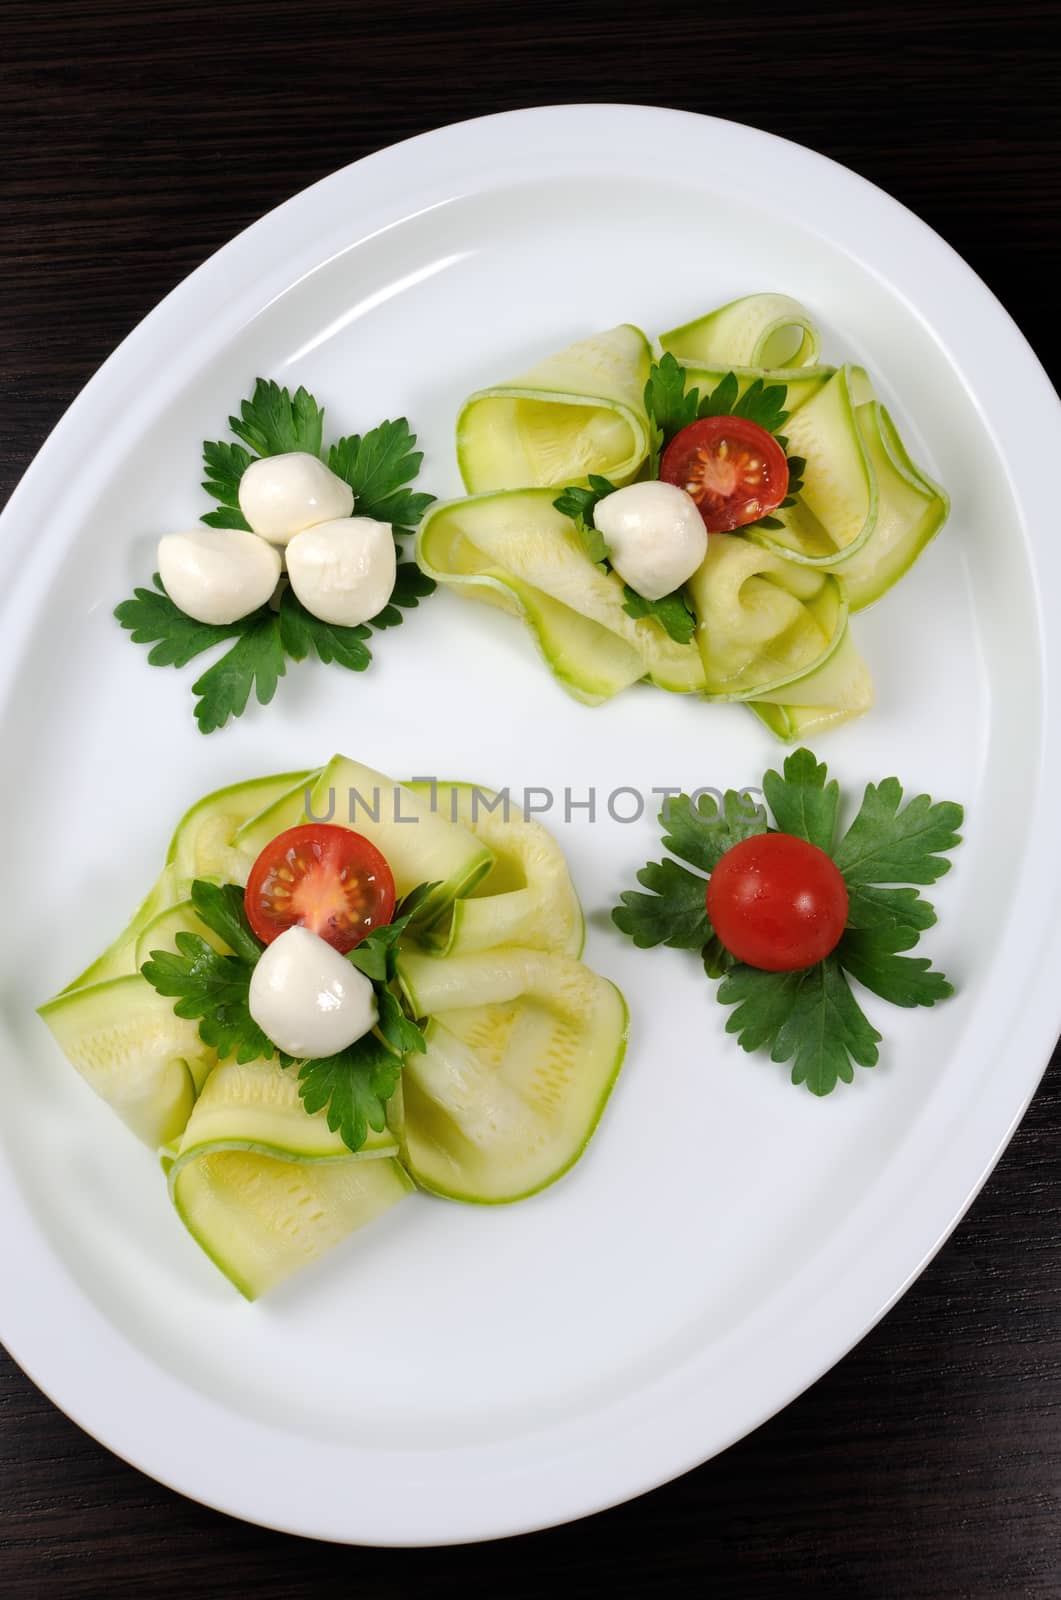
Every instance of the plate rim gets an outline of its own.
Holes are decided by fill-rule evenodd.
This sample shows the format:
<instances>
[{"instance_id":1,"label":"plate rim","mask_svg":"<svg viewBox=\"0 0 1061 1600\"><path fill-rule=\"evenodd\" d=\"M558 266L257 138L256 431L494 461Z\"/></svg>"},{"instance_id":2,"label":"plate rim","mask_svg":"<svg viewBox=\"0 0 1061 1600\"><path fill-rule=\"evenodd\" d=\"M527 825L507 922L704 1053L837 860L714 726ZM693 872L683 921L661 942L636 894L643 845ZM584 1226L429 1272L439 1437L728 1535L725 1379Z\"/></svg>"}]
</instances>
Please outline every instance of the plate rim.
<instances>
[{"instance_id":1,"label":"plate rim","mask_svg":"<svg viewBox=\"0 0 1061 1600\"><path fill-rule=\"evenodd\" d=\"M660 163L660 152L700 139L766 162L782 162L845 203L831 243L856 254L862 221L889 221L889 282L931 330L970 393L1009 470L1012 499L1023 511L1036 596L1043 667L1044 711L1036 731L1040 773L1030 836L1046 837L1049 798L1061 778L1061 741L1050 740L1049 699L1061 679L1061 643L1043 625L1044 574L1061 581L1061 552L1031 538L1035 508L1048 508L1046 463L1061 442L1061 408L1038 359L1009 314L961 257L914 213L852 171L800 145L742 124L649 105L572 105L525 108L451 124L377 151L300 191L224 245L159 302L98 369L53 429L0 514L0 565L13 577L6 613L50 570L47 535L36 561L12 573L17 524L41 519L53 463L85 436L98 405L138 380L156 397L169 394L256 309L369 232L459 195L570 169L573 142L579 162L622 176ZM351 1520L342 1498L293 1517L260 1482L203 1488L201 1455L160 1428L148 1443L139 1437L134 1405L115 1418L100 1398L134 1386L164 1415L208 1422L268 1461L270 1428L208 1400L156 1365L87 1300L48 1251L1 1147L0 1197L11 1222L0 1245L2 1280L16 1289L0 1310L0 1336L17 1363L60 1409L112 1453L187 1497L264 1527L335 1542L403 1546L469 1542L523 1533L587 1515L657 1487L723 1450L791 1402L843 1356L894 1304L959 1222L992 1171L1038 1086L1061 1026L1061 996L1033 978L1056 968L1061 952L1061 923L1043 943L1023 991L1028 1002L1007 1042L1021 1066L998 1087L978 1135L974 1177L932 1181L931 1222L900 1248L889 1292L862 1291L854 1315L836 1286L822 1299L844 1330L821 1360L818 1342L794 1331L800 1378L764 1386L763 1403L704 1447L689 1446L682 1429L660 1440L659 1419L694 1363L687 1363L609 1414L627 1414L624 1452L597 1450L596 1488L583 1490L583 1464L564 1487L556 1453L594 1456L561 1426L537 1436L551 1441L532 1468L504 1461L504 1448L462 1446L454 1497L441 1517L424 1493L396 1519L378 1505ZM469 1458L500 1457L489 1501L468 1507L460 1495ZM1027 868L1010 911L1049 899L1048 881L1061 881L1061 851L1054 849L1054 878ZM184 342L179 360L158 362L156 345L171 323L198 318L203 333ZM300 1439L309 1455L378 1462L378 1454ZM61 1324L76 1314L84 1363L71 1364ZM424 1475L424 1451L392 1451L401 1472ZM329 225L328 215L347 215L354 194L364 203L360 224ZM997 395L1023 395L1024 436L1016 427L1017 408L999 406ZM31 1308L38 1298L53 1326L45 1329ZM962 323L977 327L978 347L971 350ZM305 223L302 248L286 248ZM1036 405L1042 413L1030 429L1025 417ZM27 631L36 612L30 604L22 610ZM428 178L417 170L430 152ZM787 213L805 221L805 207Z\"/></svg>"}]
</instances>

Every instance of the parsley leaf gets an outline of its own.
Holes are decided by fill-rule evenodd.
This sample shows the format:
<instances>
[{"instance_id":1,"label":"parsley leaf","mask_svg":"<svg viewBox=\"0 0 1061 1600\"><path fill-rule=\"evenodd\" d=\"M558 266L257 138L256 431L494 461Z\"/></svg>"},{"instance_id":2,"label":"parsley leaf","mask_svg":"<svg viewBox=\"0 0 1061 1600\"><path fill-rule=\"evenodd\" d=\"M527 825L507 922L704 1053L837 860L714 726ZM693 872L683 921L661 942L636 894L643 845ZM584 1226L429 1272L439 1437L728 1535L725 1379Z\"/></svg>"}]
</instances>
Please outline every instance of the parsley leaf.
<instances>
[{"instance_id":1,"label":"parsley leaf","mask_svg":"<svg viewBox=\"0 0 1061 1600\"><path fill-rule=\"evenodd\" d=\"M918 933L934 925L937 919L934 908L912 887L888 887L848 882L849 905L848 914L848 927L857 930L896 926L908 928Z\"/></svg>"},{"instance_id":2,"label":"parsley leaf","mask_svg":"<svg viewBox=\"0 0 1061 1600\"><path fill-rule=\"evenodd\" d=\"M613 922L643 949L662 943L676 948L701 950L717 966L721 960L718 943L706 912L706 878L667 858L660 863L649 863L637 873L637 881L651 892L623 891L620 905L612 913ZM664 829L663 842L672 853L707 874L730 847L744 838L767 831L765 810L734 791L726 791L721 811L713 794L699 794L695 807L690 797L683 794L670 798L658 817Z\"/></svg>"},{"instance_id":3,"label":"parsley leaf","mask_svg":"<svg viewBox=\"0 0 1061 1600\"><path fill-rule=\"evenodd\" d=\"M953 994L953 987L944 975L932 969L930 961L922 957L913 958L898 953L912 948L918 941L919 929L894 924L889 927L845 931L837 951L837 958L859 983L882 998L902 1007L929 1006Z\"/></svg>"},{"instance_id":4,"label":"parsley leaf","mask_svg":"<svg viewBox=\"0 0 1061 1600\"><path fill-rule=\"evenodd\" d=\"M702 956L705 972L709 978L721 978L736 964L735 958L722 944L717 935L712 934L711 938L706 942L702 951Z\"/></svg>"},{"instance_id":5,"label":"parsley leaf","mask_svg":"<svg viewBox=\"0 0 1061 1600\"><path fill-rule=\"evenodd\" d=\"M140 971L161 996L176 997L175 1015L198 1020L199 1037L223 1059L233 1054L239 1063L271 1058L277 1053L271 1041L251 1018L248 1001L249 985L254 963L238 955L220 955L201 937L188 931L175 934L176 952L152 951Z\"/></svg>"},{"instance_id":6,"label":"parsley leaf","mask_svg":"<svg viewBox=\"0 0 1061 1600\"><path fill-rule=\"evenodd\" d=\"M786 451L786 458L789 471L788 493L781 503L781 509L786 508L796 503L796 499L802 490L807 463L804 457L787 455L787 442L779 434L778 441Z\"/></svg>"},{"instance_id":7,"label":"parsley leaf","mask_svg":"<svg viewBox=\"0 0 1061 1600\"><path fill-rule=\"evenodd\" d=\"M668 352L661 357L659 364L652 364L644 392L644 401L651 428L650 475L658 476L658 460L666 446L679 431L698 418L699 390L686 391L686 372L672 353Z\"/></svg>"},{"instance_id":8,"label":"parsley leaf","mask_svg":"<svg viewBox=\"0 0 1061 1600\"><path fill-rule=\"evenodd\" d=\"M413 492L405 486L417 477L424 455L415 449L416 439L405 418L385 421L364 435L344 437L331 446L326 460L330 469L347 482L355 493L354 514L391 524L396 534L408 532L415 528L434 499L432 495Z\"/></svg>"},{"instance_id":9,"label":"parsley leaf","mask_svg":"<svg viewBox=\"0 0 1061 1600\"><path fill-rule=\"evenodd\" d=\"M335 662L351 671L364 671L370 664L373 657L363 641L370 637L371 629L364 625L345 627L325 622L312 614L302 604L289 586L281 596L278 621L280 641L284 651L293 660L300 661L312 654L325 664Z\"/></svg>"},{"instance_id":10,"label":"parsley leaf","mask_svg":"<svg viewBox=\"0 0 1061 1600\"><path fill-rule=\"evenodd\" d=\"M346 955L346 959L374 983L387 983L393 976L393 960L388 930L384 928L376 928Z\"/></svg>"},{"instance_id":11,"label":"parsley leaf","mask_svg":"<svg viewBox=\"0 0 1061 1600\"><path fill-rule=\"evenodd\" d=\"M416 1022L407 1016L398 998L386 987L377 992L379 1011L378 1031L391 1049L401 1056L416 1052L423 1054L426 1050L426 1042L422 1031Z\"/></svg>"},{"instance_id":12,"label":"parsley leaf","mask_svg":"<svg viewBox=\"0 0 1061 1600\"><path fill-rule=\"evenodd\" d=\"M747 1052L769 1047L772 1061L793 1061L791 1079L821 1097L831 1092L839 1081L853 1081L853 1062L869 1068L877 1063L880 1035L862 1013L835 954L814 966L799 972L771 973L738 964L724 978L717 993L720 1003L737 1007L726 1023L726 1032L737 1034L737 1041Z\"/></svg>"},{"instance_id":13,"label":"parsley leaf","mask_svg":"<svg viewBox=\"0 0 1061 1600\"><path fill-rule=\"evenodd\" d=\"M218 528L234 528L250 531L249 526L239 507L239 484L244 472L255 458L242 445L207 441L203 445L204 461L207 477L202 486L219 504L219 510L206 513L201 519L206 525Z\"/></svg>"},{"instance_id":14,"label":"parsley leaf","mask_svg":"<svg viewBox=\"0 0 1061 1600\"><path fill-rule=\"evenodd\" d=\"M253 691L259 704L268 705L274 697L278 681L286 672L284 647L281 640L278 616L266 607L244 620L250 624L229 651L202 674L191 687L197 698L195 716L201 733L208 734L223 726L228 719L242 714Z\"/></svg>"},{"instance_id":15,"label":"parsley leaf","mask_svg":"<svg viewBox=\"0 0 1061 1600\"><path fill-rule=\"evenodd\" d=\"M950 869L950 863L939 853L951 849L961 841L957 830L963 819L962 806L952 802L933 803L927 795L916 796L901 808L903 790L897 779L892 777L867 786L860 810L836 850L833 858L849 884L880 883L931 884Z\"/></svg>"},{"instance_id":16,"label":"parsley leaf","mask_svg":"<svg viewBox=\"0 0 1061 1600\"><path fill-rule=\"evenodd\" d=\"M345 957L375 983L388 983L396 977L398 941L423 908L424 903L439 885L435 883L426 883L416 887L405 896L390 923L373 928Z\"/></svg>"},{"instance_id":17,"label":"parsley leaf","mask_svg":"<svg viewBox=\"0 0 1061 1600\"><path fill-rule=\"evenodd\" d=\"M623 610L634 619L652 618L658 621L672 639L681 644L687 644L694 636L697 624L696 617L686 598L684 589L678 589L654 602L640 595L628 585L624 585L624 597Z\"/></svg>"},{"instance_id":18,"label":"parsley leaf","mask_svg":"<svg viewBox=\"0 0 1061 1600\"><path fill-rule=\"evenodd\" d=\"M801 749L785 758L783 776L770 769L764 776L763 791L779 830L802 838L828 853L832 850L840 797L839 784L835 779L826 783L826 765L817 763L809 750Z\"/></svg>"},{"instance_id":19,"label":"parsley leaf","mask_svg":"<svg viewBox=\"0 0 1061 1600\"><path fill-rule=\"evenodd\" d=\"M834 848L840 789L808 750L800 749L785 760L782 773L767 771L762 788L778 831L801 838L830 854L843 872L848 892L848 924L833 953L812 967L794 972L766 972L740 963L721 945L706 914L706 878L733 843L768 830L766 809L753 804L748 793L725 792L720 806L710 791L693 800L681 794L660 812L664 844L697 872L668 859L647 865L636 876L648 893L625 891L612 915L616 925L642 948L660 944L700 951L707 976L724 978L716 994L720 1004L735 1007L725 1025L746 1051L767 1049L776 1062L793 1061L792 1080L821 1096L853 1078L854 1065L874 1066L880 1035L864 1015L849 979L888 1002L906 1007L930 1006L952 994L952 984L924 958L907 956L937 915L913 884L934 882L949 866L942 853L958 844L962 807L919 795L902 808L902 789L894 777L867 788L858 816Z\"/></svg>"},{"instance_id":20,"label":"parsley leaf","mask_svg":"<svg viewBox=\"0 0 1061 1600\"><path fill-rule=\"evenodd\" d=\"M396 921L404 929L408 927L420 916L435 893L442 886L440 881L429 881L417 885L402 898L396 909L396 917L389 926L394 926Z\"/></svg>"},{"instance_id":21,"label":"parsley leaf","mask_svg":"<svg viewBox=\"0 0 1061 1600\"><path fill-rule=\"evenodd\" d=\"M698 418L732 414L738 397L739 384L734 371L727 372L713 390L705 394L699 404L697 411Z\"/></svg>"},{"instance_id":22,"label":"parsley leaf","mask_svg":"<svg viewBox=\"0 0 1061 1600\"><path fill-rule=\"evenodd\" d=\"M695 807L690 798L683 794L671 799L661 811L659 820L663 825L663 844L675 855L706 873L711 871L728 849L741 840L767 831L766 809L751 800L749 794L728 790L724 795L721 811L713 793L699 794Z\"/></svg>"},{"instance_id":23,"label":"parsley leaf","mask_svg":"<svg viewBox=\"0 0 1061 1600\"><path fill-rule=\"evenodd\" d=\"M421 600L434 592L437 586L435 581L424 573L414 561L400 561L397 566L395 585L387 605L366 625L373 629L380 630L401 624L404 620L401 609L415 609Z\"/></svg>"},{"instance_id":24,"label":"parsley leaf","mask_svg":"<svg viewBox=\"0 0 1061 1600\"><path fill-rule=\"evenodd\" d=\"M282 594L279 607L280 640L287 656L299 662L311 654L325 664L334 662L350 671L365 671L372 662L372 654L365 642L374 630L380 630L399 625L404 619L400 608L415 608L423 597L433 592L436 586L413 562L398 563L396 583L389 602L368 624L346 627L325 622L308 611L289 587Z\"/></svg>"},{"instance_id":25,"label":"parsley leaf","mask_svg":"<svg viewBox=\"0 0 1061 1600\"><path fill-rule=\"evenodd\" d=\"M197 879L191 885L190 896L194 910L204 924L217 934L233 954L253 963L257 961L266 946L252 931L246 912L244 890L237 885L229 884L220 885Z\"/></svg>"},{"instance_id":26,"label":"parsley leaf","mask_svg":"<svg viewBox=\"0 0 1061 1600\"><path fill-rule=\"evenodd\" d=\"M645 393L646 408L665 444L682 428L699 419L717 416L733 415L748 419L772 434L777 434L790 414L784 409L788 386L782 384L769 384L757 377L741 394L738 379L733 371L726 373L712 390L701 397L697 388L686 391L687 370L668 352L658 365L652 367ZM799 461L800 471L805 467L805 462Z\"/></svg>"},{"instance_id":27,"label":"parsley leaf","mask_svg":"<svg viewBox=\"0 0 1061 1600\"><path fill-rule=\"evenodd\" d=\"M267 605L230 625L203 624L183 613L165 593L159 574L153 575L158 592L138 587L133 598L116 606L114 615L136 643L154 643L147 659L152 666L182 666L211 647L235 639L234 645L198 678L191 688L198 699L194 713L201 732L207 734L223 726L230 717L242 714L253 690L260 704L271 702L279 679L285 672L285 654L277 616Z\"/></svg>"},{"instance_id":28,"label":"parsley leaf","mask_svg":"<svg viewBox=\"0 0 1061 1600\"><path fill-rule=\"evenodd\" d=\"M782 384L765 384L763 379L757 377L732 405L732 414L754 422L769 433L776 434L787 419L789 414L784 408L788 388Z\"/></svg>"},{"instance_id":29,"label":"parsley leaf","mask_svg":"<svg viewBox=\"0 0 1061 1600\"><path fill-rule=\"evenodd\" d=\"M252 398L241 403L239 417L229 417L230 430L260 457L299 451L317 456L321 454L324 411L302 386L292 395L274 381L258 378Z\"/></svg>"},{"instance_id":30,"label":"parsley leaf","mask_svg":"<svg viewBox=\"0 0 1061 1600\"><path fill-rule=\"evenodd\" d=\"M148 655L149 664L157 666L184 666L197 655L219 643L238 636L244 629L245 620L225 626L198 622L179 609L165 592L160 575L156 573L152 576L156 589L136 588L133 599L124 601L115 608L114 615L136 643L153 643Z\"/></svg>"},{"instance_id":31,"label":"parsley leaf","mask_svg":"<svg viewBox=\"0 0 1061 1600\"><path fill-rule=\"evenodd\" d=\"M554 508L572 520L587 555L595 564L607 570L609 551L603 537L594 525L593 512L598 501L615 491L615 486L603 476L592 474L588 478L589 487L568 486L553 502Z\"/></svg>"},{"instance_id":32,"label":"parsley leaf","mask_svg":"<svg viewBox=\"0 0 1061 1600\"><path fill-rule=\"evenodd\" d=\"M326 1111L327 1126L339 1135L350 1150L357 1151L365 1144L369 1129L381 1133L386 1125L386 1104L398 1086L403 1059L371 1032L341 1052L328 1058L306 1060L299 1068L299 1093L308 1112Z\"/></svg>"},{"instance_id":33,"label":"parsley leaf","mask_svg":"<svg viewBox=\"0 0 1061 1600\"><path fill-rule=\"evenodd\" d=\"M670 859L648 864L637 872L637 881L651 892L625 891L620 896L622 904L613 911L612 918L618 928L633 939L638 948L647 948L662 944L675 948L701 950L714 936L706 911L706 884L705 879Z\"/></svg>"}]
</instances>

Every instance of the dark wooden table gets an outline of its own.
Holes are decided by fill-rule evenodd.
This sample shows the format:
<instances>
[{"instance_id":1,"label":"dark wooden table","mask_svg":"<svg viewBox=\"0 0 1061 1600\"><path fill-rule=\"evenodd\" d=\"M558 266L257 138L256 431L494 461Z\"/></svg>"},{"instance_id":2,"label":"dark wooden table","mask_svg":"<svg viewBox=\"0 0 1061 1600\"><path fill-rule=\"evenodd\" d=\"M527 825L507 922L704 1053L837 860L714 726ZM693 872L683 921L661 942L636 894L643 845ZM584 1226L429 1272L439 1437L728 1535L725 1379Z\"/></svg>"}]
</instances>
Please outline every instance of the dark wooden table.
<instances>
[{"instance_id":1,"label":"dark wooden table","mask_svg":"<svg viewBox=\"0 0 1061 1600\"><path fill-rule=\"evenodd\" d=\"M120 338L191 268L257 216L316 178L389 142L467 116L547 101L647 101L728 116L810 144L882 185L927 219L980 271L1040 350L1054 323L1061 207L1057 112L1061 65L1058 5L917 3L814 9L673 4L663 9L568 3L554 21L538 6L429 0L124 4L95 0L0 3L0 329L0 490L5 496L67 404ZM321 1546L245 1526L179 1498L112 1457L57 1412L0 1352L0 1592L4 1597L146 1595L310 1595L329 1582L355 1595L438 1597L476 1589L492 1597L684 1594L702 1587L718 1597L1061 1597L1061 1178L1057 1142L1061 1064L1056 1060L1020 1130L970 1216L894 1312L818 1385L750 1438L675 1484L584 1523L514 1541L455 1550L397 1553Z\"/></svg>"}]
</instances>

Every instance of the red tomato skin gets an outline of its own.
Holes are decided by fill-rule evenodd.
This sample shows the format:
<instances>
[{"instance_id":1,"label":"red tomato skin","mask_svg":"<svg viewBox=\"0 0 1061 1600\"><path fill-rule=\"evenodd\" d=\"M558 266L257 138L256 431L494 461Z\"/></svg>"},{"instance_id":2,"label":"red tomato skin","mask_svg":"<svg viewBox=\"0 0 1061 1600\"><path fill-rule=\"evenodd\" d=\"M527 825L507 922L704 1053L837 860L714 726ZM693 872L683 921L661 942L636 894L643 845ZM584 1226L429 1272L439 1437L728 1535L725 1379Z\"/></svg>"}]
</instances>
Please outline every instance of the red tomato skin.
<instances>
[{"instance_id":1,"label":"red tomato skin","mask_svg":"<svg viewBox=\"0 0 1061 1600\"><path fill-rule=\"evenodd\" d=\"M392 871L384 856L368 839L353 830L332 824L312 823L288 829L275 837L261 852L249 873L244 900L248 919L256 936L268 945L290 926L306 926L343 954L356 947L373 928L391 923L397 899Z\"/></svg>"},{"instance_id":2,"label":"red tomato skin","mask_svg":"<svg viewBox=\"0 0 1061 1600\"><path fill-rule=\"evenodd\" d=\"M789 470L785 452L774 436L748 418L726 415L699 419L679 431L665 449L660 466L660 479L685 489L695 500L709 532L729 532L758 520L778 508L788 492Z\"/></svg>"},{"instance_id":3,"label":"red tomato skin","mask_svg":"<svg viewBox=\"0 0 1061 1600\"><path fill-rule=\"evenodd\" d=\"M706 890L706 910L713 927L723 945L737 960L762 970L779 972L802 970L823 960L836 946L846 926L849 898L842 874L825 852L806 841L785 833L769 833L742 840L724 854L712 872Z\"/></svg>"}]
</instances>

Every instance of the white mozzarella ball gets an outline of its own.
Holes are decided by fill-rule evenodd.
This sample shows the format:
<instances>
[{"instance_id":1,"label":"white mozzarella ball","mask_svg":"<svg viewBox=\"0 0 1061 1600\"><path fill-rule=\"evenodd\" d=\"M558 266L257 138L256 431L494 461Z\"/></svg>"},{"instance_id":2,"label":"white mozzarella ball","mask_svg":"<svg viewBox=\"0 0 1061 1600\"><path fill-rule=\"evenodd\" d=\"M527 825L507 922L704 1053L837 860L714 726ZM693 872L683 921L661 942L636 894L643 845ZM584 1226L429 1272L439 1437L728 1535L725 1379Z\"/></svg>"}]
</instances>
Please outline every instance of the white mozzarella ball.
<instances>
[{"instance_id":1,"label":"white mozzarella ball","mask_svg":"<svg viewBox=\"0 0 1061 1600\"><path fill-rule=\"evenodd\" d=\"M256 460L245 470L240 481L238 494L240 509L253 531L272 543L284 546L299 531L325 521L348 517L353 509L354 497L351 487L316 457L306 452L292 452Z\"/></svg>"},{"instance_id":2,"label":"white mozzarella ball","mask_svg":"<svg viewBox=\"0 0 1061 1600\"><path fill-rule=\"evenodd\" d=\"M355 626L376 616L388 602L396 580L396 549L390 526L367 518L348 517L323 523L297 534L286 548L287 575L298 599L313 614L324 621L341 626Z\"/></svg>"},{"instance_id":3,"label":"white mozzarella ball","mask_svg":"<svg viewBox=\"0 0 1061 1600\"><path fill-rule=\"evenodd\" d=\"M279 1050L299 1059L333 1056L369 1032L379 1018L372 982L327 942L306 928L294 926L281 933L264 951L254 968L249 988L249 1014Z\"/></svg>"},{"instance_id":4,"label":"white mozzarella ball","mask_svg":"<svg viewBox=\"0 0 1061 1600\"><path fill-rule=\"evenodd\" d=\"M658 600L683 585L703 563L707 552L707 529L692 497L678 486L656 481L646 481L623 487L597 502L593 513L594 523L608 545L610 563L628 585L647 600Z\"/></svg>"},{"instance_id":5,"label":"white mozzarella ball","mask_svg":"<svg viewBox=\"0 0 1061 1600\"><path fill-rule=\"evenodd\" d=\"M160 576L170 598L185 614L202 623L227 624L242 618L268 601L275 589L281 573L280 552L254 534L239 529L200 529L164 536L159 543L157 557Z\"/></svg>"}]
</instances>

